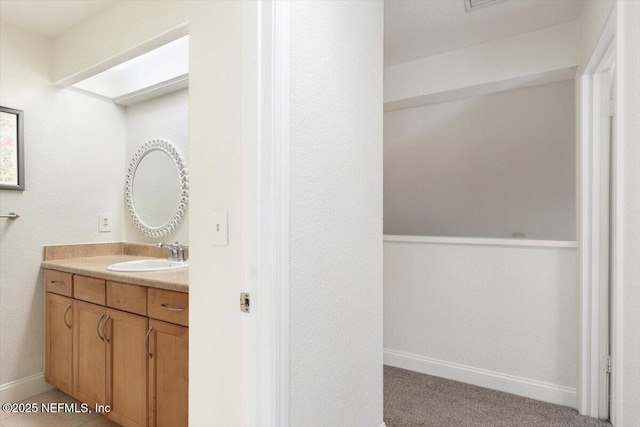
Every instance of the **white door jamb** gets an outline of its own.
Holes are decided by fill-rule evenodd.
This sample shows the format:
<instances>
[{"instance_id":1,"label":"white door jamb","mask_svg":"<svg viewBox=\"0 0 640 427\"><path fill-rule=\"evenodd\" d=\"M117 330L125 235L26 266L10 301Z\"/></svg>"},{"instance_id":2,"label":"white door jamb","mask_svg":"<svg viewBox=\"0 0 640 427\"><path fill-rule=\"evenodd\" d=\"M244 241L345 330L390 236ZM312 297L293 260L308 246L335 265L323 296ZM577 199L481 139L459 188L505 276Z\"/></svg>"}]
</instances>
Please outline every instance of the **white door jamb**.
<instances>
[{"instance_id":1,"label":"white door jamb","mask_svg":"<svg viewBox=\"0 0 640 427\"><path fill-rule=\"evenodd\" d=\"M606 347L608 318L607 278L602 269L607 265L605 259L608 255L608 241L602 236L607 236L608 231L603 229L603 209L608 202L604 197L601 186L604 176L608 172L602 167L601 158L606 153L601 153L602 135L601 120L603 107L606 100L601 99L601 73L605 71L615 56L615 30L615 6L588 62L578 74L579 101L578 105L579 111L579 205L580 274L578 323L579 328L577 408L581 414L598 418L608 418L608 411L604 410L602 402L605 384L602 373L607 368L607 360L603 352Z\"/></svg>"},{"instance_id":2,"label":"white door jamb","mask_svg":"<svg viewBox=\"0 0 640 427\"><path fill-rule=\"evenodd\" d=\"M289 372L288 368L289 324L289 125L289 1L267 0L259 3L258 10L259 43L258 54L258 85L259 89L258 114L258 209L258 282L256 299L252 298L252 312L256 317L258 362L257 367L257 426L289 426Z\"/></svg>"}]
</instances>

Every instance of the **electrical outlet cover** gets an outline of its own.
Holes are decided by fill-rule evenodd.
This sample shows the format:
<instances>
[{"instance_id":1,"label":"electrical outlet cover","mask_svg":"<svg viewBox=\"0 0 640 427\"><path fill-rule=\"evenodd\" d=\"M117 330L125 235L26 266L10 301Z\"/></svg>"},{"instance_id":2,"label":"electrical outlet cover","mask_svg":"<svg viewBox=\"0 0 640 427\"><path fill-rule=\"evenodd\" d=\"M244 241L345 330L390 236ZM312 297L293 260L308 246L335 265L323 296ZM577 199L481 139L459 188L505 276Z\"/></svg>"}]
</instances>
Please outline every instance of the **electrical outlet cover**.
<instances>
[{"instance_id":1,"label":"electrical outlet cover","mask_svg":"<svg viewBox=\"0 0 640 427\"><path fill-rule=\"evenodd\" d=\"M98 223L98 231L101 232L111 232L112 230L112 223L113 225L112 215L108 214L102 214L98 216L99 225Z\"/></svg>"}]
</instances>

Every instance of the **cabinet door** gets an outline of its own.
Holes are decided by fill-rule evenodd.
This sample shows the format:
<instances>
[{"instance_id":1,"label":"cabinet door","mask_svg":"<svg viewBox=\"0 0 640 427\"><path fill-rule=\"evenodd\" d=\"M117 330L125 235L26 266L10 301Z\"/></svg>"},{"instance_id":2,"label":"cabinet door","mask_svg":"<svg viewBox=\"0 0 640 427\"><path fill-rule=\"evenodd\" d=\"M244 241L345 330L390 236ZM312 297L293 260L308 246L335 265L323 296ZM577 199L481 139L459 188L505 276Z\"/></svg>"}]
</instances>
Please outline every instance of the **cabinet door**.
<instances>
[{"instance_id":1,"label":"cabinet door","mask_svg":"<svg viewBox=\"0 0 640 427\"><path fill-rule=\"evenodd\" d=\"M73 321L74 338L73 343L74 372L73 385L73 397L92 406L96 404L107 405L106 374L106 342L102 336L102 331L106 317L106 311L105 307L85 302L74 300L73 305L74 314Z\"/></svg>"},{"instance_id":2,"label":"cabinet door","mask_svg":"<svg viewBox=\"0 0 640 427\"><path fill-rule=\"evenodd\" d=\"M52 293L47 292L45 302L45 331L46 335L45 352L45 377L46 381L66 394L72 394L72 321L73 317L72 300L73 299Z\"/></svg>"},{"instance_id":3,"label":"cabinet door","mask_svg":"<svg viewBox=\"0 0 640 427\"><path fill-rule=\"evenodd\" d=\"M163 427L188 426L188 328L155 320L149 320L151 331L149 338L149 347L151 356L149 360L149 401L150 426Z\"/></svg>"},{"instance_id":4,"label":"cabinet door","mask_svg":"<svg viewBox=\"0 0 640 427\"><path fill-rule=\"evenodd\" d=\"M148 319L145 317L113 309L107 309L108 320L105 330L105 336L108 341L107 349L108 401L111 407L109 418L125 427L134 426L146 426L148 406L147 401L147 384L148 362L145 347Z\"/></svg>"}]
</instances>

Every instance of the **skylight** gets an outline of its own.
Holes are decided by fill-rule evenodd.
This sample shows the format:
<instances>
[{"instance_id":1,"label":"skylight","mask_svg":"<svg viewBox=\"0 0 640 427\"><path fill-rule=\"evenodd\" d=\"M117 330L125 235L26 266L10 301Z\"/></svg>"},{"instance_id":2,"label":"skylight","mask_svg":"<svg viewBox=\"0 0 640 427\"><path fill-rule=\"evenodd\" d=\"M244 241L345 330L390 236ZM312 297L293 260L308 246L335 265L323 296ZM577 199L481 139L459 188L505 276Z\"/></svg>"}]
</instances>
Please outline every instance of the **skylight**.
<instances>
[{"instance_id":1,"label":"skylight","mask_svg":"<svg viewBox=\"0 0 640 427\"><path fill-rule=\"evenodd\" d=\"M187 81L189 72L189 36L187 35L142 55L127 61L96 75L75 84L72 87L113 101L127 105L126 100L142 92L147 92L156 87L180 81ZM186 87L186 83L182 86Z\"/></svg>"}]
</instances>

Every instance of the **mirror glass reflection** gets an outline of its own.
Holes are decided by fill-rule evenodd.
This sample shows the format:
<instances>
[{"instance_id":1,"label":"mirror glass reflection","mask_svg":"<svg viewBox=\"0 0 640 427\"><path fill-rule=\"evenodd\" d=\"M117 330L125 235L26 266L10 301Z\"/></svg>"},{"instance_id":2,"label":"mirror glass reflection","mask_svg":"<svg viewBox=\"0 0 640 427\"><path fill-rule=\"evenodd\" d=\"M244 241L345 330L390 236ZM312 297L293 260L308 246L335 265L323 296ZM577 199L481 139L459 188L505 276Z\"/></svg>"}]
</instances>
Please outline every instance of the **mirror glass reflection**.
<instances>
[{"instance_id":1,"label":"mirror glass reflection","mask_svg":"<svg viewBox=\"0 0 640 427\"><path fill-rule=\"evenodd\" d=\"M168 153L158 149L150 151L141 158L133 177L132 194L134 209L140 221L150 228L159 228L169 222L179 205L181 190L180 174L173 160Z\"/></svg>"}]
</instances>

